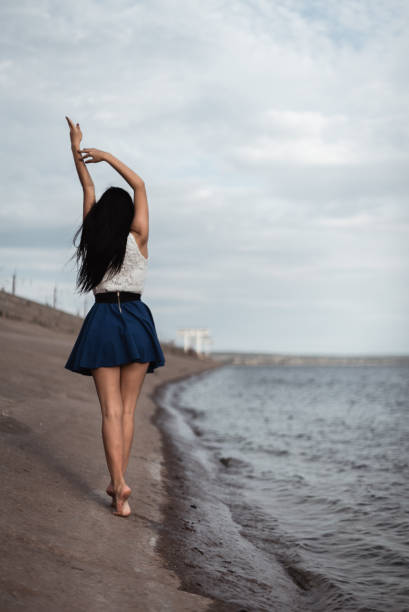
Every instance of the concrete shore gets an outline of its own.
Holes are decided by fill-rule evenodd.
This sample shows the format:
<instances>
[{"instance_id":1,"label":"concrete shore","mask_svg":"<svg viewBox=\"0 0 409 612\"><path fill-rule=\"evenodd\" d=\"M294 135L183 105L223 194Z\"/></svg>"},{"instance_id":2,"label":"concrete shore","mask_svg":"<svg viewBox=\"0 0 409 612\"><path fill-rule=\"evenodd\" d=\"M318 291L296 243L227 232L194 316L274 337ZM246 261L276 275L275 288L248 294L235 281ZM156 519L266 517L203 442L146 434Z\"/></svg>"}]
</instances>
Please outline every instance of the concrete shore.
<instances>
[{"instance_id":1,"label":"concrete shore","mask_svg":"<svg viewBox=\"0 0 409 612\"><path fill-rule=\"evenodd\" d=\"M14 610L87 611L199 611L216 609L210 599L179 590L180 580L157 551L156 543L165 526L163 512L166 502L166 472L160 435L152 420L156 408L151 397L160 384L218 366L215 362L167 352L164 346L166 365L146 376L137 408L134 444L127 473L127 480L133 490L130 500L132 515L126 519L113 516L105 489L109 479L102 442L100 409L92 378L68 372L64 365L76 337L75 333L22 320L12 320L3 316L0 320L0 421L2 493L1 513L0 608L3 612Z\"/></svg>"}]
</instances>

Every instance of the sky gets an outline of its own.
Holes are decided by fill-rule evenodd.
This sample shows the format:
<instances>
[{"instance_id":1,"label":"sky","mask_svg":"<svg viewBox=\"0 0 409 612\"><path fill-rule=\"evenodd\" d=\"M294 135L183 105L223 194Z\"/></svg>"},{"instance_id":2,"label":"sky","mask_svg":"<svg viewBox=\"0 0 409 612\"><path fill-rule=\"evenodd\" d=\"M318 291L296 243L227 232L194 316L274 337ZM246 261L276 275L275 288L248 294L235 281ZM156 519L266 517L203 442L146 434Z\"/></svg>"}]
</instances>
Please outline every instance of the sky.
<instances>
[{"instance_id":1,"label":"sky","mask_svg":"<svg viewBox=\"0 0 409 612\"><path fill-rule=\"evenodd\" d=\"M74 233L81 223L82 193L72 158L65 114L81 124L84 145L109 151L136 171L145 181L150 211L149 268L142 298L152 310L160 340L182 342L177 330L187 327L208 328L212 341L207 350L313 354L409 354L409 212L408 207L409 115L409 2L396 0L166 0L139 1L115 0L55 2L2 0L0 14L2 25L0 72L2 122L0 236L0 286L10 291L12 274L16 272L16 294L50 303L56 285L58 307L71 312L88 312L94 297L75 294ZM127 186L109 165L89 164L98 198L109 185Z\"/></svg>"}]
</instances>

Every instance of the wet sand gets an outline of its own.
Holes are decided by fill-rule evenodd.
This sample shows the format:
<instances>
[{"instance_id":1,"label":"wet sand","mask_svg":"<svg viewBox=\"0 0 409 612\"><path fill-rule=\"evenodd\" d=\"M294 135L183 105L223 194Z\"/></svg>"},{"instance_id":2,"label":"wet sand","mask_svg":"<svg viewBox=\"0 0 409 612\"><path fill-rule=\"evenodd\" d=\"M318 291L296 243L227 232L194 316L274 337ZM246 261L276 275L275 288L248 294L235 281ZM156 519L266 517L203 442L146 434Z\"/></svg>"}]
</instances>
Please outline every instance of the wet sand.
<instances>
[{"instance_id":1,"label":"wet sand","mask_svg":"<svg viewBox=\"0 0 409 612\"><path fill-rule=\"evenodd\" d=\"M92 378L68 372L63 366L75 340L75 333L27 321L7 319L0 318L0 468L2 477L0 583L0 609L5 612L12 610L66 610L182 611L222 610L212 599L179 590L182 583L170 564L158 551L157 542L170 526L163 521L168 499L166 491L167 472L160 433L152 421L155 410L153 395L161 384L217 366L216 362L170 353L164 348L167 365L146 376L137 409L134 443L127 474L132 493L130 500L132 515L126 519L113 516L105 489L109 480L102 443L100 410Z\"/></svg>"}]
</instances>

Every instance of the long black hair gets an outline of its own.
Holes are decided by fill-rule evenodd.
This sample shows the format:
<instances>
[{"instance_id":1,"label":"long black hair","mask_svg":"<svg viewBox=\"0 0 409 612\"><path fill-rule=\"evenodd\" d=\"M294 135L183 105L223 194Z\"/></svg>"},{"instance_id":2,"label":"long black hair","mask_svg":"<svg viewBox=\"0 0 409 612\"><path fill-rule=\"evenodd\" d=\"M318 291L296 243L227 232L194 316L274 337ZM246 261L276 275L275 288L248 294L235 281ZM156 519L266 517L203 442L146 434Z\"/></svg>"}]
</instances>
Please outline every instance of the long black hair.
<instances>
[{"instance_id":1,"label":"long black hair","mask_svg":"<svg viewBox=\"0 0 409 612\"><path fill-rule=\"evenodd\" d=\"M102 279L109 269L109 277L121 269L125 254L127 240L134 213L134 205L130 194L124 189L112 186L105 191L97 202L93 204L74 236L73 243L76 248L75 256L78 267L76 286L80 293L85 293L93 289ZM80 242L77 247L75 243L79 234L81 234Z\"/></svg>"}]
</instances>

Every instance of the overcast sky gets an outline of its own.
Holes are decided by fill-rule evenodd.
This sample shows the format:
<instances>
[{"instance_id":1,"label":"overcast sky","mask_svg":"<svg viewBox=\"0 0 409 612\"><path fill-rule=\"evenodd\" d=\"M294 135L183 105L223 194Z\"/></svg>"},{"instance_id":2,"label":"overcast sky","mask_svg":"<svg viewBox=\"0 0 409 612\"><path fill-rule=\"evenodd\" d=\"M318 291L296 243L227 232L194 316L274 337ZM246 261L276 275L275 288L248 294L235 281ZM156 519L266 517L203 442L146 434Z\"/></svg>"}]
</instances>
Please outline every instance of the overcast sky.
<instances>
[{"instance_id":1,"label":"overcast sky","mask_svg":"<svg viewBox=\"0 0 409 612\"><path fill-rule=\"evenodd\" d=\"M76 296L72 238L81 221L82 193L71 155L65 114L80 122L84 135L83 145L108 150L136 170L146 182L150 212L150 265L143 298L153 312L160 340L177 339L177 329L188 326L208 327L213 339L212 349L297 353L409 353L409 229L408 190L409 132L408 125L409 3L404 0L154 0L143 2L117 0L56 2L2 1L0 15L2 26L0 77L2 90L0 284L10 290L12 272L17 271L17 294L51 302L53 286L57 283L59 307L74 312L84 308L84 297ZM110 185L126 185L107 164L89 165L99 195ZM87 309L94 301L88 293Z\"/></svg>"}]
</instances>

